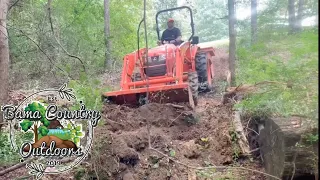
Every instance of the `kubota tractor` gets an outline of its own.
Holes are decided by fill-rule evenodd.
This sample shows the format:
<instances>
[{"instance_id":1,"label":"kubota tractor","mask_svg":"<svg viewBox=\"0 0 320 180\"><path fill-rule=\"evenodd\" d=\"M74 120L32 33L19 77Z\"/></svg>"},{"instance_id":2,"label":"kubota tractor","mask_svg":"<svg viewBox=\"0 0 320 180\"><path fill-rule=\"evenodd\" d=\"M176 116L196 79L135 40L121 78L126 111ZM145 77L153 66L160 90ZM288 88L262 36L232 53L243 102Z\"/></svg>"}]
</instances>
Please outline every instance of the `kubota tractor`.
<instances>
[{"instance_id":1,"label":"kubota tractor","mask_svg":"<svg viewBox=\"0 0 320 180\"><path fill-rule=\"evenodd\" d=\"M189 101L192 106L197 105L197 100L199 91L209 91L212 89L213 69L212 57L214 56L214 48L200 48L196 45L199 43L199 38L194 35L194 25L193 21L192 10L186 6L181 7L173 8L159 11L156 15L157 34L160 41L160 35L158 21L158 15L164 12L185 9L187 9L190 13L192 34L189 39L178 46L171 44L166 44L153 48L147 50L144 48L138 50L125 56L123 60L123 67L121 77L121 89L117 91L103 93L103 98L109 102L118 104L137 105L143 105L146 101L146 97L149 102L167 103L170 102L184 102ZM141 23L140 22L138 30L139 31ZM146 51L148 54L146 59Z\"/></svg>"}]
</instances>

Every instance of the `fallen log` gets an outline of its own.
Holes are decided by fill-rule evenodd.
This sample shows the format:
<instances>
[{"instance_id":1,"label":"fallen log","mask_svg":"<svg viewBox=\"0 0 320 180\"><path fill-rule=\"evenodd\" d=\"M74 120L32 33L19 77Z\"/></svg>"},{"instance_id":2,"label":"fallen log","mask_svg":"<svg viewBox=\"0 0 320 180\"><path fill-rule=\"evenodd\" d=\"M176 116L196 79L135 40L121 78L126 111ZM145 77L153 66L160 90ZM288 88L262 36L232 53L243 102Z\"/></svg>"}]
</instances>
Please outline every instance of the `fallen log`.
<instances>
[{"instance_id":1,"label":"fallen log","mask_svg":"<svg viewBox=\"0 0 320 180\"><path fill-rule=\"evenodd\" d=\"M250 147L247 139L244 132L244 129L241 122L241 111L235 111L234 113L234 117L233 121L234 127L238 137L238 143L242 152L242 154L250 156L249 155L251 154L250 149Z\"/></svg>"},{"instance_id":2,"label":"fallen log","mask_svg":"<svg viewBox=\"0 0 320 180\"><path fill-rule=\"evenodd\" d=\"M292 117L288 118L268 118L261 122L265 127L259 131L259 144L265 168L266 173L285 179L291 179L294 177L301 177L313 175L317 176L318 150L318 141L316 138L314 142L310 142L310 134L317 134L318 130L315 121L310 120L299 117Z\"/></svg>"}]
</instances>

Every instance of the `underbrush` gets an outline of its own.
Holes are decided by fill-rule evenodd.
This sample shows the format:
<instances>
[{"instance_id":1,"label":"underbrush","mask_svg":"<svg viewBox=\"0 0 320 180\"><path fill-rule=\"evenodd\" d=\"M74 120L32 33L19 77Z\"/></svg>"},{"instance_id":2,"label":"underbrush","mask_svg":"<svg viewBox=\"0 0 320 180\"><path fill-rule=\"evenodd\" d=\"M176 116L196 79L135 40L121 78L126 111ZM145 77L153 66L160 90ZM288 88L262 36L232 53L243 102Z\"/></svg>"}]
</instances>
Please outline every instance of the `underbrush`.
<instances>
[{"instance_id":1,"label":"underbrush","mask_svg":"<svg viewBox=\"0 0 320 180\"><path fill-rule=\"evenodd\" d=\"M6 166L18 163L21 158L21 157L18 151L14 152L11 146L11 145L9 137L9 133L8 130L2 130L4 131L0 132L0 166ZM23 143L24 142L31 141L33 137L33 133L29 132L25 133L21 132L16 134L15 133L16 144L18 145Z\"/></svg>"},{"instance_id":2,"label":"underbrush","mask_svg":"<svg viewBox=\"0 0 320 180\"><path fill-rule=\"evenodd\" d=\"M298 34L283 36L278 35L270 36L267 41L265 37L259 42L249 48L243 46L238 48L237 54L238 58L237 63L237 84L253 84L260 83L260 92L250 96L239 104L237 106L248 112L259 112L267 114L286 116L293 115L299 115L318 120L318 33L314 30L307 30Z\"/></svg>"}]
</instances>

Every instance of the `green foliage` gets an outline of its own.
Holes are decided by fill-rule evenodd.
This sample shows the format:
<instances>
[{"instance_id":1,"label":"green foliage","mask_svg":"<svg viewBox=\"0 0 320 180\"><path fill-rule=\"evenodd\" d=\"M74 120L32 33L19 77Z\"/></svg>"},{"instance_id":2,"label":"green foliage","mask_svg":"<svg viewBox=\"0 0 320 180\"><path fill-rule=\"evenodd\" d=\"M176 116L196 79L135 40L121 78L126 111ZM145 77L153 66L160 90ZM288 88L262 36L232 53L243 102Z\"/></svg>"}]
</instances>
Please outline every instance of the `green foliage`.
<instances>
[{"instance_id":1,"label":"green foliage","mask_svg":"<svg viewBox=\"0 0 320 180\"><path fill-rule=\"evenodd\" d=\"M86 68L87 75L95 75L104 72L105 52L106 52L105 41L104 8L103 1L89 0L52 1L52 11L51 15L54 34L51 29L51 24L49 20L47 5L47 1L33 0L20 1L18 6L14 6L10 11L8 15L8 24L10 51L12 62L12 67L10 72L12 77L11 82L17 88L29 89L51 87L59 83L65 82L68 76L73 79L78 79L82 70L82 63L77 59L68 55L64 50L70 54L79 57ZM123 56L134 51L137 47L137 29L139 21L142 17L142 0L125 1L110 0L110 33L112 61L113 60L122 62ZM155 32L148 31L152 34ZM25 79L29 80L25 82Z\"/></svg>"},{"instance_id":2,"label":"green foliage","mask_svg":"<svg viewBox=\"0 0 320 180\"><path fill-rule=\"evenodd\" d=\"M241 107L248 111L255 111L285 115L296 114L304 115L317 120L318 86L318 35L312 31L305 31L300 34L289 36L280 36L276 35L269 37L269 40L264 39L250 48L244 47L238 48L238 61L237 84L254 84L260 82L267 81L271 82L260 86L261 92L251 96L236 106Z\"/></svg>"},{"instance_id":3,"label":"green foliage","mask_svg":"<svg viewBox=\"0 0 320 180\"><path fill-rule=\"evenodd\" d=\"M40 126L38 130L39 130L39 131L42 136L46 136L47 135L49 131L47 127L45 126Z\"/></svg>"},{"instance_id":4,"label":"green foliage","mask_svg":"<svg viewBox=\"0 0 320 180\"><path fill-rule=\"evenodd\" d=\"M218 40L226 38L228 38L228 20L226 17L228 14L227 5L224 0L220 0L214 1L204 0L206 1L195 1L195 5L194 9L195 13L195 25L196 33L199 37L201 42L211 41Z\"/></svg>"},{"instance_id":5,"label":"green foliage","mask_svg":"<svg viewBox=\"0 0 320 180\"><path fill-rule=\"evenodd\" d=\"M80 142L80 138L84 137L83 136L82 127L81 125L75 126L70 123L68 123L67 126L68 127L64 129L65 132L69 132L68 133L69 140L73 142L78 146Z\"/></svg>"},{"instance_id":6,"label":"green foliage","mask_svg":"<svg viewBox=\"0 0 320 180\"><path fill-rule=\"evenodd\" d=\"M177 152L173 149L169 149L171 150L169 152L171 157L175 157L176 153Z\"/></svg>"},{"instance_id":7,"label":"green foliage","mask_svg":"<svg viewBox=\"0 0 320 180\"><path fill-rule=\"evenodd\" d=\"M21 127L24 132L28 131L33 124L33 122L29 120L23 120L20 124Z\"/></svg>"},{"instance_id":8,"label":"green foliage","mask_svg":"<svg viewBox=\"0 0 320 180\"><path fill-rule=\"evenodd\" d=\"M31 102L33 103L28 104L26 108L23 110L28 111L35 112L39 112L41 117L39 120L32 119L27 119L23 120L20 124L21 128L24 132L27 132L33 125L35 126L39 126L39 124L37 123L39 121L43 124L39 127L38 131L40 136L39 138L46 135L50 131L46 128L49 126L50 122L50 121L47 120L45 115L46 109L47 108L40 103L36 101ZM38 121L36 122L32 122L34 121ZM35 131L35 129L32 130Z\"/></svg>"},{"instance_id":9,"label":"green foliage","mask_svg":"<svg viewBox=\"0 0 320 180\"><path fill-rule=\"evenodd\" d=\"M34 112L38 111L40 113L41 119L40 117L40 122L43 123L44 126L48 127L50 123L51 122L47 120L45 115L46 109L42 104L36 101L31 102L33 103L28 104L28 105L25 109L25 111L30 111ZM32 118L31 121L34 121Z\"/></svg>"},{"instance_id":10,"label":"green foliage","mask_svg":"<svg viewBox=\"0 0 320 180\"><path fill-rule=\"evenodd\" d=\"M81 80L82 81L70 81L69 83L69 87L73 89L77 98L78 102L81 101L84 103L87 109L92 109L99 110L101 109L103 104L101 98L102 93L105 92L110 91L110 87L101 87L101 83L98 79L92 78L88 78L87 76L83 76ZM80 105L78 104L73 107L73 109L79 109Z\"/></svg>"},{"instance_id":11,"label":"green foliage","mask_svg":"<svg viewBox=\"0 0 320 180\"><path fill-rule=\"evenodd\" d=\"M12 149L9 138L9 133L4 131L3 131L1 132L0 133L0 165L2 166L6 166L18 163L21 157L18 150L16 152ZM15 135L16 142L17 144L21 144L24 142L31 142L33 138L33 133L31 132L23 133L25 132L16 132Z\"/></svg>"},{"instance_id":12,"label":"green foliage","mask_svg":"<svg viewBox=\"0 0 320 180\"><path fill-rule=\"evenodd\" d=\"M319 140L318 135L318 134L315 135L311 133L309 134L307 134L306 137L306 141L310 143L311 144L312 144L318 141Z\"/></svg>"}]
</instances>

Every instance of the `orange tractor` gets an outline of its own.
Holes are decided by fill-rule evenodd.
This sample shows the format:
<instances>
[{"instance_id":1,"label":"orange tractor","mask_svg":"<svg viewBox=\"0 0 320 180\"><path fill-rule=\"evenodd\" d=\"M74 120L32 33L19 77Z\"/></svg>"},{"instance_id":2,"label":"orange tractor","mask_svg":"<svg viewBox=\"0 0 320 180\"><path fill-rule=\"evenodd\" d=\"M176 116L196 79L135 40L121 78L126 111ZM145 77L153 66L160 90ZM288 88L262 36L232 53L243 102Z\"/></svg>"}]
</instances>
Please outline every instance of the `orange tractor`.
<instances>
[{"instance_id":1,"label":"orange tractor","mask_svg":"<svg viewBox=\"0 0 320 180\"><path fill-rule=\"evenodd\" d=\"M198 92L206 92L212 90L213 68L212 58L214 55L214 48L201 48L196 45L199 43L199 38L194 35L194 28L192 12L190 8L186 6L181 7L173 8L160 11L156 14L157 34L160 41L158 22L158 17L161 13L174 10L185 9L189 10L191 19L191 26L192 34L188 41L184 42L178 46L171 44L164 44L154 48L149 49L143 48L126 55L123 60L123 67L121 77L121 89L117 91L103 93L103 99L110 103L133 105L143 105L146 101L151 102L165 103L172 102L190 102L192 106L197 106ZM141 23L141 21L138 28L138 36Z\"/></svg>"}]
</instances>

